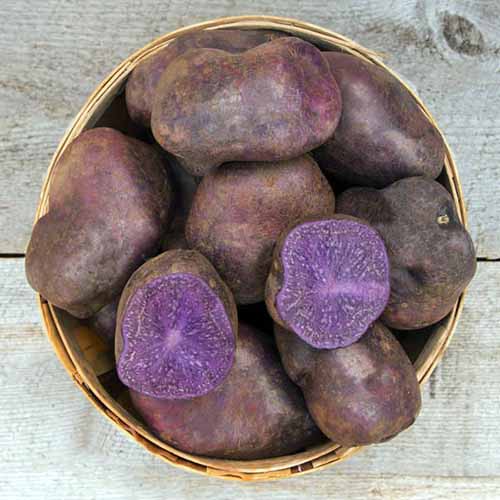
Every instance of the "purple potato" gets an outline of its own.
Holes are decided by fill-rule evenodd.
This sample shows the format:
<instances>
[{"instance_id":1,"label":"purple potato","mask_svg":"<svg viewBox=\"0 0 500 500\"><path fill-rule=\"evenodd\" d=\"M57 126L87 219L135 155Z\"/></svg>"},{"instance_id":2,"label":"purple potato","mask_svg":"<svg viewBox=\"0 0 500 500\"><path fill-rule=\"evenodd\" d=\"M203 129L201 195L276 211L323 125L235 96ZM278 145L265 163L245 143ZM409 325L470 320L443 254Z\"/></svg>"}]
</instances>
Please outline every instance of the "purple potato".
<instances>
[{"instance_id":1,"label":"purple potato","mask_svg":"<svg viewBox=\"0 0 500 500\"><path fill-rule=\"evenodd\" d=\"M171 63L162 76L155 93L151 123L153 135L162 147L178 157L183 166L192 174L202 176L223 162L246 161L276 161L294 158L316 148L332 136L340 117L341 101L339 90L320 51L310 43L294 37L286 37L264 44L240 54L233 55L216 49L200 49L188 51Z\"/></svg>"},{"instance_id":2,"label":"purple potato","mask_svg":"<svg viewBox=\"0 0 500 500\"><path fill-rule=\"evenodd\" d=\"M190 211L194 196L201 178L192 176L180 165L172 155L168 155L172 183L173 201L171 211L172 217L168 232L163 236L161 247L162 251L177 249L188 249L189 247L185 238L185 229L188 216ZM158 146L156 147L166 155L168 154Z\"/></svg>"},{"instance_id":3,"label":"purple potato","mask_svg":"<svg viewBox=\"0 0 500 500\"><path fill-rule=\"evenodd\" d=\"M184 169L173 156L168 155L168 162L170 166L170 171L172 184L173 198L171 232L184 232L186 223L197 188L202 178L193 176ZM168 154L163 151L163 154ZM160 151L161 149L158 145Z\"/></svg>"},{"instance_id":4,"label":"purple potato","mask_svg":"<svg viewBox=\"0 0 500 500\"><path fill-rule=\"evenodd\" d=\"M408 427L415 421L421 406L421 395L415 371L405 352L389 330L377 321L361 339L347 347L335 349L315 349L303 341L296 335L275 324L275 337L284 368L292 380L301 387L311 415L322 432L335 443L345 446L367 445L389 440Z\"/></svg>"},{"instance_id":5,"label":"purple potato","mask_svg":"<svg viewBox=\"0 0 500 500\"><path fill-rule=\"evenodd\" d=\"M93 316L87 320L88 326L95 331L100 338L109 345L114 346L117 312L120 296L117 296L113 301L101 309Z\"/></svg>"},{"instance_id":6,"label":"purple potato","mask_svg":"<svg viewBox=\"0 0 500 500\"><path fill-rule=\"evenodd\" d=\"M331 349L347 346L357 341L383 312L389 298L389 264L386 248L378 232L361 220L346 216L336 215L326 218L319 218L300 221L284 232L275 248L273 263L266 287L266 305L275 322L298 335L301 339L314 347Z\"/></svg>"},{"instance_id":7,"label":"purple potato","mask_svg":"<svg viewBox=\"0 0 500 500\"><path fill-rule=\"evenodd\" d=\"M318 151L317 158L322 168L331 171L336 179L348 184L383 187L401 178L420 175L435 179L440 174L444 161L444 143L440 134L424 114L414 99L399 81L385 70L358 57L338 52L325 52L323 53L340 88L343 105L343 112L338 126L332 138Z\"/></svg>"},{"instance_id":8,"label":"purple potato","mask_svg":"<svg viewBox=\"0 0 500 500\"><path fill-rule=\"evenodd\" d=\"M476 265L474 245L467 231L459 220L451 195L438 182L422 177L414 177L398 181L382 190L367 188L352 188L340 194L337 211L364 219L379 231L388 249L391 270L390 274L391 292L388 305L381 318L388 327L399 329L419 329L437 322L448 314L475 273Z\"/></svg>"},{"instance_id":9,"label":"purple potato","mask_svg":"<svg viewBox=\"0 0 500 500\"><path fill-rule=\"evenodd\" d=\"M241 163L224 165L204 177L195 195L186 227L186 238L190 247L198 250L210 260L231 289L238 304L248 304L264 300L265 283L271 263L273 247L282 231L291 223L303 217L333 213L335 201L332 189L312 158L306 155L292 160L273 163Z\"/></svg>"},{"instance_id":10,"label":"purple potato","mask_svg":"<svg viewBox=\"0 0 500 500\"><path fill-rule=\"evenodd\" d=\"M171 42L165 47L139 64L132 72L128 79L125 92L128 111L131 119L145 127L150 127L153 98L157 86L161 76L165 70L174 59L191 49L202 48L210 48L219 49L231 53L239 53L279 37L288 36L282 32L267 30L238 30L228 29L226 30L206 30L180 36Z\"/></svg>"},{"instance_id":11,"label":"purple potato","mask_svg":"<svg viewBox=\"0 0 500 500\"><path fill-rule=\"evenodd\" d=\"M159 219L163 221L167 218L173 199L171 174L172 166L168 163L167 156L153 146L109 128L95 128L83 132L72 142L57 163L51 178L49 194L49 209L54 209L75 201L80 204L81 210L98 211L104 216L113 217L121 214L134 211L134 219Z\"/></svg>"},{"instance_id":12,"label":"purple potato","mask_svg":"<svg viewBox=\"0 0 500 500\"><path fill-rule=\"evenodd\" d=\"M166 231L171 200L171 188L162 158L153 147L111 129L99 128L84 132L73 141L56 164L49 190L49 212L36 222L26 255L26 272L29 284L50 302L79 318L88 318L108 304L120 293L131 274L146 260L158 252L162 236Z\"/></svg>"},{"instance_id":13,"label":"purple potato","mask_svg":"<svg viewBox=\"0 0 500 500\"><path fill-rule=\"evenodd\" d=\"M239 332L234 365L226 379L219 387L203 396L187 400L164 400L152 398L134 391L130 391L134 406L154 433L166 442L185 452L220 458L249 460L268 458L295 453L310 445L320 442L323 437L308 414L300 391L287 377L280 363L271 339L257 329L240 323Z\"/></svg>"},{"instance_id":14,"label":"purple potato","mask_svg":"<svg viewBox=\"0 0 500 500\"><path fill-rule=\"evenodd\" d=\"M164 253L144 264L132 275L121 296L118 312L115 349L118 375L123 384L143 394L162 399L187 399L203 395L211 391L223 382L233 364L237 331L237 310L231 293L208 260L196 251L184 250L173 250Z\"/></svg>"}]
</instances>

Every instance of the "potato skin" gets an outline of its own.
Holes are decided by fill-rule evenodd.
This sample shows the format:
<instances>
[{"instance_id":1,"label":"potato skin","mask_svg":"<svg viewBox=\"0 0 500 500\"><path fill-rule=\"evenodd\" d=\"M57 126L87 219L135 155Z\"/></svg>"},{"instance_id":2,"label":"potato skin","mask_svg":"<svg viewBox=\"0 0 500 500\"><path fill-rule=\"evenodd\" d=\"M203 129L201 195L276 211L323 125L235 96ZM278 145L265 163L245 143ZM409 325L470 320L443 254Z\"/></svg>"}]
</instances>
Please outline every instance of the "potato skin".
<instances>
[{"instance_id":1,"label":"potato skin","mask_svg":"<svg viewBox=\"0 0 500 500\"><path fill-rule=\"evenodd\" d=\"M56 165L51 179L49 195L49 209L55 209L77 200L82 210L97 211L109 217L116 217L120 214L135 211L134 216L166 220L173 197L167 157L154 147L111 128L102 127L84 131L71 143Z\"/></svg>"},{"instance_id":2,"label":"potato skin","mask_svg":"<svg viewBox=\"0 0 500 500\"><path fill-rule=\"evenodd\" d=\"M441 172L444 160L444 143L439 133L424 115L416 102L405 88L385 70L351 55L337 52L323 52L324 55L341 90L343 105L343 112L334 136L317 151L317 158L322 168L331 171L336 179L351 185L363 185L377 187L383 187L401 178L421 175L435 179Z\"/></svg>"},{"instance_id":3,"label":"potato skin","mask_svg":"<svg viewBox=\"0 0 500 500\"><path fill-rule=\"evenodd\" d=\"M93 315L113 299L118 286L109 287L109 281L117 270L119 255L114 252L121 248L121 243L109 219L89 220L89 212L80 212L78 205L74 204L59 210L53 210L38 220L33 229L26 255L26 273L27 279L32 288L37 291L50 302L78 318L87 318Z\"/></svg>"},{"instance_id":4,"label":"potato skin","mask_svg":"<svg viewBox=\"0 0 500 500\"><path fill-rule=\"evenodd\" d=\"M283 365L288 375L302 390L311 415L322 432L334 442L344 446L368 445L389 440L412 424L419 412L421 405L421 395L414 368L400 345L387 328L377 321L361 339L347 347L336 349L315 349L279 325L275 325L275 337Z\"/></svg>"},{"instance_id":5,"label":"potato skin","mask_svg":"<svg viewBox=\"0 0 500 500\"><path fill-rule=\"evenodd\" d=\"M162 241L161 248L162 252L169 251L167 250L172 250L189 249L185 236L184 232L168 232Z\"/></svg>"},{"instance_id":6,"label":"potato skin","mask_svg":"<svg viewBox=\"0 0 500 500\"><path fill-rule=\"evenodd\" d=\"M189 249L188 245L185 239L185 227L195 193L201 179L200 177L195 177L188 173L178 162L173 155L169 155L158 145L156 145L157 149L168 158L170 176L172 188L173 200L171 208L171 220L168 231L163 237L161 247L162 252L174 249Z\"/></svg>"},{"instance_id":7,"label":"potato skin","mask_svg":"<svg viewBox=\"0 0 500 500\"><path fill-rule=\"evenodd\" d=\"M145 127L150 126L153 97L158 83L163 72L174 59L190 49L203 48L210 48L219 49L231 53L240 53L256 46L287 35L281 32L269 30L207 30L188 34L178 37L161 50L138 65L132 72L127 82L125 93L128 112L133 121Z\"/></svg>"},{"instance_id":8,"label":"potato skin","mask_svg":"<svg viewBox=\"0 0 500 500\"><path fill-rule=\"evenodd\" d=\"M175 249L163 253L148 261L133 273L122 292L118 308L115 338L115 357L118 362L123 347L122 330L122 321L128 302L136 290L155 278L175 273L189 273L200 277L211 287L221 300L230 322L235 336L237 336L238 324L236 304L228 287L221 279L212 264L202 255L198 251L191 250Z\"/></svg>"},{"instance_id":9,"label":"potato skin","mask_svg":"<svg viewBox=\"0 0 500 500\"><path fill-rule=\"evenodd\" d=\"M322 436L307 413L302 396L298 388L291 383L280 364L272 342L266 335L252 327L240 323L235 362L227 378L218 388L204 396L187 400L162 400L149 397L134 391L130 391L133 404L154 433L166 442L185 452L227 459L254 459L267 458L294 453L307 446L321 441Z\"/></svg>"},{"instance_id":10,"label":"potato skin","mask_svg":"<svg viewBox=\"0 0 500 500\"><path fill-rule=\"evenodd\" d=\"M320 51L310 43L294 37L286 37L270 42L236 55L213 49L190 50L176 59L162 75L155 94L151 124L153 134L159 145L179 158L183 166L194 175L202 176L221 163L231 161L276 161L294 158L317 147L331 137L340 118L341 106L340 92Z\"/></svg>"},{"instance_id":11,"label":"potato skin","mask_svg":"<svg viewBox=\"0 0 500 500\"><path fill-rule=\"evenodd\" d=\"M380 320L392 329L419 329L441 320L450 312L458 298L473 277L476 267L475 250L470 236L459 220L452 197L438 182L422 177L413 177L398 181L382 190L367 188L353 188L343 192L339 197L337 205L338 212L352 215L368 221L381 235L388 249L390 265L391 294L388 305Z\"/></svg>"},{"instance_id":12,"label":"potato skin","mask_svg":"<svg viewBox=\"0 0 500 500\"><path fill-rule=\"evenodd\" d=\"M305 155L291 160L273 163L257 162L226 164L205 176L196 192L186 226L186 238L190 247L198 250L212 262L232 291L238 304L256 303L263 300L266 280L271 262L273 247L281 233L292 221L309 216L333 214L335 203L334 194L328 182L311 156Z\"/></svg>"},{"instance_id":13,"label":"potato skin","mask_svg":"<svg viewBox=\"0 0 500 500\"><path fill-rule=\"evenodd\" d=\"M26 255L26 272L29 284L50 302L80 318L89 318L117 296L134 270L159 250L161 238L166 229L171 198L170 186L164 164L157 152L151 147L111 129L97 128L82 133L68 148L56 165L49 191L49 212L35 224Z\"/></svg>"},{"instance_id":14,"label":"potato skin","mask_svg":"<svg viewBox=\"0 0 500 500\"><path fill-rule=\"evenodd\" d=\"M93 316L87 320L88 326L96 332L98 336L110 346L114 346L115 333L116 327L117 312L120 296L117 296L113 301L101 309Z\"/></svg>"}]
</instances>

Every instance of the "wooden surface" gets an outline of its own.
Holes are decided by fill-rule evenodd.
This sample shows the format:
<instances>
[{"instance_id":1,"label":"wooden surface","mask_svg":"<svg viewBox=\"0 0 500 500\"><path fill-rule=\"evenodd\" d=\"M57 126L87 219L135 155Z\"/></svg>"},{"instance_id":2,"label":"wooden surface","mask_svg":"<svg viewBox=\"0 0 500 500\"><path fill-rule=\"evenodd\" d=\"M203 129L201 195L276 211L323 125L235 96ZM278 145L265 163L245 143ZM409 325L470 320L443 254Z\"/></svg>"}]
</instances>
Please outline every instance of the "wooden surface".
<instances>
[{"instance_id":1,"label":"wooden surface","mask_svg":"<svg viewBox=\"0 0 500 500\"><path fill-rule=\"evenodd\" d=\"M387 62L414 85L444 131L455 153L468 203L471 229L480 257L500 259L500 233L498 229L500 189L500 112L500 6L497 0L469 1L434 0L389 2L385 0L341 1L314 0L266 2L262 0L221 0L214 2L199 0L128 0L117 2L103 2L99 0L2 0L0 4L2 69L0 75L0 252L22 253L27 243L40 186L50 157L65 129L88 95L109 71L129 54L159 35L181 26L215 17L249 13L261 13L291 16L319 24L346 35L366 46L387 54Z\"/></svg>"},{"instance_id":2,"label":"wooden surface","mask_svg":"<svg viewBox=\"0 0 500 500\"><path fill-rule=\"evenodd\" d=\"M0 386L0 498L5 499L106 499L253 498L426 499L500 499L500 349L499 262L481 262L466 302L463 317L449 351L425 388L423 412L413 428L389 443L374 447L344 463L315 474L281 482L243 485L212 480L175 469L150 456L97 414L60 366L44 335L34 297L24 278L22 255L27 242L42 180L51 155L64 131L93 88L121 60L153 38L181 26L219 16L258 13L292 16L330 28L388 55L387 62L415 87L447 136L456 157L469 210L470 226L481 260L500 260L500 111L500 4L495 0L477 2L440 0L386 2L382 0L347 1L225 0L210 2L199 0L128 0L117 2L62 0L4 0L0 1L2 69L0 73L0 251Z\"/></svg>"},{"instance_id":3,"label":"wooden surface","mask_svg":"<svg viewBox=\"0 0 500 500\"><path fill-rule=\"evenodd\" d=\"M469 293L462 319L449 350L425 388L422 413L414 426L391 442L368 449L345 462L314 474L284 481L250 485L244 485L207 478L173 468L150 455L99 415L73 383L57 360L45 337L32 292L24 280L23 259L0 259L0 336L2 359L0 374L2 401L0 413L0 491L3 499L80 499L85 483L85 499L135 499L139 495L150 500L193 498L197 492L204 497L231 499L238 493L249 499L256 499L263 495L273 499L300 498L305 492L313 498L345 499L348 491L350 499L409 499L450 498L461 499L500 498L500 456L497 445L500 441L498 364L500 357L498 290L500 267L496 263L482 262ZM47 497L41 496L39 488L45 488Z\"/></svg>"}]
</instances>

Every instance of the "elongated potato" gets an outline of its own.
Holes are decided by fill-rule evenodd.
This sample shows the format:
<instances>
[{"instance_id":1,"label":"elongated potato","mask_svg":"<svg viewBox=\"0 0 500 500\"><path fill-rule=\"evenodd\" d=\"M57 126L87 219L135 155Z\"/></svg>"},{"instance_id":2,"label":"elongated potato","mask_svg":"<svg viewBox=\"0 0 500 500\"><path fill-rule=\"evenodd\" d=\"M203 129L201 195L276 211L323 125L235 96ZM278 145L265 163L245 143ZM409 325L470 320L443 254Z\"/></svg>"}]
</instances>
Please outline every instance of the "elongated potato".
<instances>
[{"instance_id":1,"label":"elongated potato","mask_svg":"<svg viewBox=\"0 0 500 500\"><path fill-rule=\"evenodd\" d=\"M182 54L191 49L200 48L210 48L219 49L231 53L239 53L288 34L282 32L267 30L243 30L226 29L222 30L206 30L181 36L175 39L164 48L140 63L133 71L128 79L126 87L126 101L129 114L134 121L145 127L150 126L153 97L161 76L170 63Z\"/></svg>"},{"instance_id":2,"label":"elongated potato","mask_svg":"<svg viewBox=\"0 0 500 500\"><path fill-rule=\"evenodd\" d=\"M183 165L194 175L203 175L223 162L236 161L274 161L290 159L301 155L317 147L331 137L339 121L341 110L340 92L320 51L310 43L294 37L286 37L264 44L240 54L233 55L216 49L200 49L188 51L171 63L161 77L155 93L152 117L152 131L158 143L165 149L178 157Z\"/></svg>"}]
</instances>

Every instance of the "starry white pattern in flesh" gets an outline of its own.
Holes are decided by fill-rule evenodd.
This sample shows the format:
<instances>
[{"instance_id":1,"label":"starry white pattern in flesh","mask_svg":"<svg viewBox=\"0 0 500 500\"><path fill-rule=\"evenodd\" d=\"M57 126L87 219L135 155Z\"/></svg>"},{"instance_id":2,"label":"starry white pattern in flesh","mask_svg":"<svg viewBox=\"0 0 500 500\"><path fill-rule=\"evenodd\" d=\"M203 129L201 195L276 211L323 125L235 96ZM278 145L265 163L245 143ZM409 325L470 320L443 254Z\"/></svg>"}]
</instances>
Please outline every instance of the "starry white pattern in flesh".
<instances>
[{"instance_id":1,"label":"starry white pattern in flesh","mask_svg":"<svg viewBox=\"0 0 500 500\"><path fill-rule=\"evenodd\" d=\"M226 376L233 362L235 341L231 325L221 300L211 288L199 277L185 273L178 273L155 279L136 291L129 300L122 324L124 347L118 363L118 371L122 381L139 392L155 397L171 399L180 399L194 397L206 393L218 385Z\"/></svg>"},{"instance_id":2,"label":"starry white pattern in flesh","mask_svg":"<svg viewBox=\"0 0 500 500\"><path fill-rule=\"evenodd\" d=\"M283 286L277 296L276 303L281 318L304 340L315 347L322 348L344 347L356 341L380 315L386 306L389 294L389 266L385 246L377 232L365 224L343 219L332 219L303 223L292 230L285 240L281 253L284 272Z\"/></svg>"}]
</instances>

